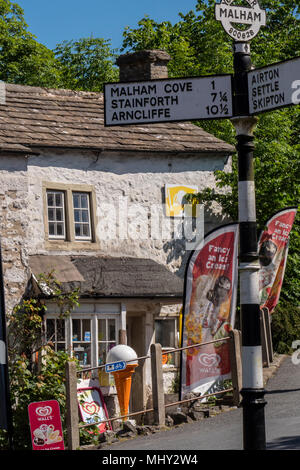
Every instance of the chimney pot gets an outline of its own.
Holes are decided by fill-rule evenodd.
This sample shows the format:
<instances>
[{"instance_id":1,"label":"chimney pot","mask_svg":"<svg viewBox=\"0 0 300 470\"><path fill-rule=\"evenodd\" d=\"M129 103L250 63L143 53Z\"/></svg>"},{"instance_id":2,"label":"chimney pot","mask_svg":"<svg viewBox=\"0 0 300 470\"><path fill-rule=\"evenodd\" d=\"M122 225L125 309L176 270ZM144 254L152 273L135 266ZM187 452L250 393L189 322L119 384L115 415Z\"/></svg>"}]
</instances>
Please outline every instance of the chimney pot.
<instances>
[{"instance_id":1,"label":"chimney pot","mask_svg":"<svg viewBox=\"0 0 300 470\"><path fill-rule=\"evenodd\" d=\"M171 58L167 52L160 50L143 50L132 53L129 53L119 56L116 62L120 70L120 82L124 82L148 80L166 78L168 78L168 72L167 65Z\"/></svg>"}]
</instances>

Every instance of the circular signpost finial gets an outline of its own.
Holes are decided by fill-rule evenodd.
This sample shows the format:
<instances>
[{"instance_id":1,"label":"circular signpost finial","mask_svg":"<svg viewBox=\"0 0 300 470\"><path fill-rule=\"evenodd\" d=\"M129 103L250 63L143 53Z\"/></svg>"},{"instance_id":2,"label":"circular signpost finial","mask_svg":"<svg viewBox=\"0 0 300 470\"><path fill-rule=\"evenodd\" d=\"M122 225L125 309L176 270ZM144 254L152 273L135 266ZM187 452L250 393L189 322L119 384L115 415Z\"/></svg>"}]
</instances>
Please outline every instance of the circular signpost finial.
<instances>
[{"instance_id":1,"label":"circular signpost finial","mask_svg":"<svg viewBox=\"0 0 300 470\"><path fill-rule=\"evenodd\" d=\"M244 42L250 41L252 39L258 34L260 27L266 25L266 11L261 9L257 0L246 0L249 6L233 5L234 0L221 0L221 2L215 5L215 16L216 20L220 21L224 29L230 37L237 41Z\"/></svg>"}]
</instances>

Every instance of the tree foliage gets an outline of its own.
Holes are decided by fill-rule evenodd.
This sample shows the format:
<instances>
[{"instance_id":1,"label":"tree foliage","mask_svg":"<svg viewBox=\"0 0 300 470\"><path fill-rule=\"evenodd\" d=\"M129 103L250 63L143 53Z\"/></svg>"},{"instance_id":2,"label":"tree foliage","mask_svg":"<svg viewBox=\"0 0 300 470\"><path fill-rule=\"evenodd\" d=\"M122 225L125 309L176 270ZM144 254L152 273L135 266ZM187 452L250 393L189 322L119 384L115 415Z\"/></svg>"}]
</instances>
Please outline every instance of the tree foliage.
<instances>
[{"instance_id":1,"label":"tree foliage","mask_svg":"<svg viewBox=\"0 0 300 470\"><path fill-rule=\"evenodd\" d=\"M137 50L147 48L165 49L172 57L169 66L170 76L195 76L225 73L233 73L232 39L226 34L219 22L215 20L214 13L215 0L197 0L196 5L196 12L191 11L184 15L180 14L181 20L173 25L169 22L158 23L148 17L144 17L138 24L138 28L126 29L124 33L123 49ZM255 132L255 172L256 198L258 229L262 229L269 218L277 211L288 206L298 205L300 198L300 144L299 135L300 115L299 106L295 106L258 115L258 122ZM260 0L260 7L267 10L267 24L251 42L251 54L253 65L259 67L300 56L300 38L299 5L290 0ZM220 171L215 171L217 190L207 189L192 198L208 205L214 201L219 202L224 213L236 221L238 213L238 183L237 154L232 157L232 171L227 173ZM300 246L299 225L300 217L298 213L291 236L289 255L281 297L282 301L288 301L300 305L300 267L299 258ZM231 144L235 145L235 131L230 119L217 121L200 121L195 124ZM231 188L231 192L224 192L224 188Z\"/></svg>"},{"instance_id":2,"label":"tree foliage","mask_svg":"<svg viewBox=\"0 0 300 470\"><path fill-rule=\"evenodd\" d=\"M13 440L14 450L31 449L31 439L28 416L28 405L33 402L43 401L53 399L58 401L63 422L65 423L66 400L65 381L65 363L71 359L66 351L54 351L52 342L45 339L43 317L47 309L44 303L35 298L24 298L14 309L9 318L8 331L8 350L10 385L10 392L13 415ZM67 317L78 304L79 295L77 290L72 291L67 294L63 293L53 271L47 274L40 275L40 282L49 289L49 297L55 301L61 318ZM0 450L8 447L6 431L0 431Z\"/></svg>"},{"instance_id":3,"label":"tree foliage","mask_svg":"<svg viewBox=\"0 0 300 470\"><path fill-rule=\"evenodd\" d=\"M63 43L57 45L54 51L57 59L60 65L60 69L62 73L61 86L68 89L99 92L103 90L103 82L118 81L118 69L114 66L113 61L115 54L110 45L109 41L99 38L94 38L90 37L77 40L64 41Z\"/></svg>"},{"instance_id":4,"label":"tree foliage","mask_svg":"<svg viewBox=\"0 0 300 470\"><path fill-rule=\"evenodd\" d=\"M34 35L27 30L27 25L24 19L24 13L22 9L19 5L8 0L0 0L0 79L5 82L35 86L55 87L60 85L60 72L57 61L53 52L43 45L37 42Z\"/></svg>"}]
</instances>

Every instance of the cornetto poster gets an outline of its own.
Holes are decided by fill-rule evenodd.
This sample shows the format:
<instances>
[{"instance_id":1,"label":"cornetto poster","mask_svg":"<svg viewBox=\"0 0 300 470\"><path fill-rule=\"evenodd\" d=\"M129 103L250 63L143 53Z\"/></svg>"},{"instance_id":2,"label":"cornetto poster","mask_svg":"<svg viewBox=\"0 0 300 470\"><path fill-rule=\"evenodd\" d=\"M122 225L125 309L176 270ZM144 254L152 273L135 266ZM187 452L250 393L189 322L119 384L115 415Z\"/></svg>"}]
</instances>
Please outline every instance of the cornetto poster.
<instances>
[{"instance_id":1,"label":"cornetto poster","mask_svg":"<svg viewBox=\"0 0 300 470\"><path fill-rule=\"evenodd\" d=\"M192 253L186 269L183 326L183 347L204 343L217 339L221 339L227 336L234 324L236 303L237 273L238 224L229 224L218 228L207 234L199 247ZM181 362L181 398L188 392L205 393L216 381L228 379L231 375L228 341L221 341L213 344L207 344L200 347L190 348L182 351Z\"/></svg>"},{"instance_id":2,"label":"cornetto poster","mask_svg":"<svg viewBox=\"0 0 300 470\"><path fill-rule=\"evenodd\" d=\"M268 221L265 229L262 233L259 239L258 246L260 265L259 278L260 304L261 308L268 308L270 314L273 312L278 302L283 281L288 251L289 241L289 237L296 214L298 208L292 207L278 212Z\"/></svg>"}]
</instances>

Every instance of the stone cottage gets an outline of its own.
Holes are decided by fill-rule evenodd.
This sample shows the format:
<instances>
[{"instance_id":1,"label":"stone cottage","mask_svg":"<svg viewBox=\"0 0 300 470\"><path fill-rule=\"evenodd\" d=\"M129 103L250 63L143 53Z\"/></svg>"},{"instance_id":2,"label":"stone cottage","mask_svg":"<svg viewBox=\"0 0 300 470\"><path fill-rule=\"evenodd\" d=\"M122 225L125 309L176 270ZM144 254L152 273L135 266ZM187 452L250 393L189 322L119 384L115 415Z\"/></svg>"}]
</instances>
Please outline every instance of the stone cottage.
<instances>
[{"instance_id":1,"label":"stone cottage","mask_svg":"<svg viewBox=\"0 0 300 470\"><path fill-rule=\"evenodd\" d=\"M178 316L182 304L184 267L189 254L181 237L174 238L174 232L183 226L182 218L166 214L167 188L179 186L202 189L215 186L214 170L229 170L232 147L190 123L171 123L118 127L104 127L102 94L6 84L5 101L0 106L0 170L1 236L7 315L26 292L34 292L45 298L47 309L45 318L46 340L52 340L57 350L72 350L84 367L94 367L105 362L108 350L119 341L126 342L141 356L147 355L153 342L161 342L163 347L176 347L178 343ZM160 51L147 51L121 56L118 61L121 81L166 78L169 55ZM80 305L67 320L60 319L55 303L48 300L38 280L38 274L53 271L66 290L76 288L80 289ZM151 381L149 361L145 360L136 372L132 410L145 407ZM204 231L208 230L220 222L217 206L214 214L204 214ZM176 359L171 359L165 366L170 383L177 370ZM104 372L100 378L104 393L112 392L107 376Z\"/></svg>"}]
</instances>

